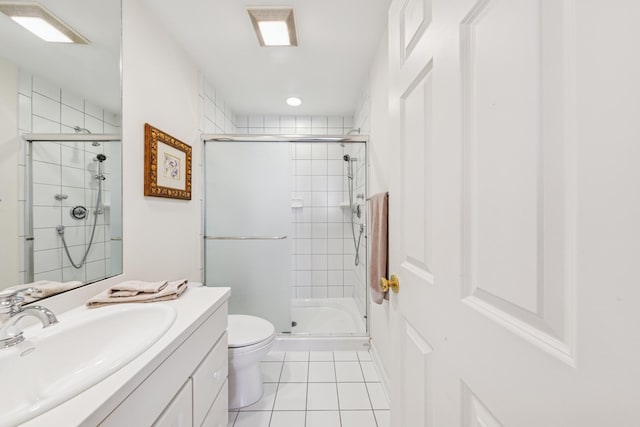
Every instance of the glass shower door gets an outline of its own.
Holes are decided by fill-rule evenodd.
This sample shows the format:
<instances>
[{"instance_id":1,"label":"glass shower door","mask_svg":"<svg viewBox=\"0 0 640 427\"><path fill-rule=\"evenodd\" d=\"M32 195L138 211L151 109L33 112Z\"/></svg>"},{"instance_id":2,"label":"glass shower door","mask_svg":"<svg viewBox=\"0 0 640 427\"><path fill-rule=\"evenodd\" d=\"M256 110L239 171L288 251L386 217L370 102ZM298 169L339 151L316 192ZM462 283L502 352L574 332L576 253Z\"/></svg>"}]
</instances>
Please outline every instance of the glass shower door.
<instances>
[{"instance_id":1,"label":"glass shower door","mask_svg":"<svg viewBox=\"0 0 640 427\"><path fill-rule=\"evenodd\" d=\"M205 285L210 286L231 286L229 310L233 314L248 314L265 318L274 324L277 332L289 332L291 328L290 291L290 246L291 208L290 203L291 173L289 144L281 142L235 142L211 141L205 143Z\"/></svg>"}]
</instances>

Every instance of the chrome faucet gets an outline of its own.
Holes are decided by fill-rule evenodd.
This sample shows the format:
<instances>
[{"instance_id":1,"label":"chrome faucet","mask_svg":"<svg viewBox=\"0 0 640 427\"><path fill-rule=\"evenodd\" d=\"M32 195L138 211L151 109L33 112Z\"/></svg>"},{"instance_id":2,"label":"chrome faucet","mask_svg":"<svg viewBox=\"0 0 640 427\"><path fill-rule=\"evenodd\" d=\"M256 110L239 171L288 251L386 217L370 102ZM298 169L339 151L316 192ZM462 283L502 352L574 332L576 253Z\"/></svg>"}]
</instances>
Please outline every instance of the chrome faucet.
<instances>
[{"instance_id":1,"label":"chrome faucet","mask_svg":"<svg viewBox=\"0 0 640 427\"><path fill-rule=\"evenodd\" d=\"M38 291L34 288L24 288L11 292L0 293L0 315L4 315L5 320L0 327L0 349L11 347L24 341L23 331L18 324L20 320L28 316L35 316L43 323L43 329L58 322L56 316L48 309L44 307L35 305L24 308L24 294L35 293Z\"/></svg>"}]
</instances>

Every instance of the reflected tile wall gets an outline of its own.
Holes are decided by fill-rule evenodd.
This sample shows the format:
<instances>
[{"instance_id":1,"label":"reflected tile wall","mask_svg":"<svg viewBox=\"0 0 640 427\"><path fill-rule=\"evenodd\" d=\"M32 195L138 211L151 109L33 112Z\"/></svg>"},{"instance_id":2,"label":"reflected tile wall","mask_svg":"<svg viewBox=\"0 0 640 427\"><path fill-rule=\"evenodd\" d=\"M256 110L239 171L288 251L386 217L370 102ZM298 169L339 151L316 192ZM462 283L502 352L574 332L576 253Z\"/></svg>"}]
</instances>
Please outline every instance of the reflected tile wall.
<instances>
[{"instance_id":1,"label":"reflected tile wall","mask_svg":"<svg viewBox=\"0 0 640 427\"><path fill-rule=\"evenodd\" d=\"M80 142L32 142L34 249L34 280L67 281L71 280L94 281L112 274L112 268L120 269L121 262L111 263L111 207L110 203L113 184L119 197L120 180L114 184L111 172L112 154L112 143L106 142L98 146ZM121 133L120 117L68 90L57 86L36 75L21 71L19 85L19 130L23 133L74 133L73 126L85 127L93 133ZM103 182L103 200L106 206L104 215L98 215L94 240L85 265L79 269L72 267L64 251L55 227L61 224L65 226L65 236L71 254L77 264L82 259L91 237L98 189L96 178L97 164L95 158L98 153L106 154L107 159L103 164L103 170L106 178ZM21 243L26 235L23 212L26 207L25 171L28 160L26 143L19 157L19 192ZM85 220L72 219L69 209L79 205L87 207L89 212ZM117 221L116 228L120 229L120 206L112 217ZM67 199L57 200L55 194L67 195ZM25 275L24 266L21 266L21 278ZM121 253L119 246L114 252Z\"/></svg>"}]
</instances>

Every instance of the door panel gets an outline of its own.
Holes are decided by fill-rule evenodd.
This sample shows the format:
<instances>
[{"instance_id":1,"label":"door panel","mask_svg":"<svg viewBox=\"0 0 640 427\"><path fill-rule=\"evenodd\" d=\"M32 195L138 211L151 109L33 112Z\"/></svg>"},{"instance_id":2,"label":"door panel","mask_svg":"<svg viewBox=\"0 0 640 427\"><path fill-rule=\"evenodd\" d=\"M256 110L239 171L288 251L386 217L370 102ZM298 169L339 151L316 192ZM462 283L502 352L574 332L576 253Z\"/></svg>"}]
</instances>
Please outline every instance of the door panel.
<instances>
[{"instance_id":1,"label":"door panel","mask_svg":"<svg viewBox=\"0 0 640 427\"><path fill-rule=\"evenodd\" d=\"M428 387L431 375L430 368L430 355L432 348L425 340L416 329L406 322L405 325L403 351L404 362L403 367L403 388L402 392L404 397L402 404L403 425L413 425L428 426L432 425L428 419L432 409L431 396Z\"/></svg>"},{"instance_id":2,"label":"door panel","mask_svg":"<svg viewBox=\"0 0 640 427\"><path fill-rule=\"evenodd\" d=\"M430 231L431 221L429 212L431 207L430 190L429 146L431 137L430 128L432 121L432 81L430 72L432 65L430 61L401 96L401 115L402 135L400 142L403 155L401 169L403 176L402 189L404 198L411 201L411 208L403 211L402 236L406 237L403 241L403 252L406 256L401 265L406 271L424 278L428 281L432 282L431 274L429 268L431 257L431 244Z\"/></svg>"},{"instance_id":3,"label":"door panel","mask_svg":"<svg viewBox=\"0 0 640 427\"><path fill-rule=\"evenodd\" d=\"M640 59L626 53L640 37L640 3L624 0L614 0L615 4L569 0L393 0L389 10L389 105L393 151L390 181L390 273L400 276L400 293L391 295L389 306L394 364L390 367L393 427L420 426L594 427L603 425L638 426L640 417L635 409L640 370L636 355L640 352L639 342L630 338L629 326L640 324L640 289L634 282L640 251L640 198L639 194L640 114Z\"/></svg>"},{"instance_id":4,"label":"door panel","mask_svg":"<svg viewBox=\"0 0 640 427\"><path fill-rule=\"evenodd\" d=\"M469 305L571 364L574 323L571 314L575 300L573 280L568 274L575 245L565 219L574 219L573 189L569 184L572 175L571 162L576 158L572 148L573 137L563 106L571 102L565 88L575 70L558 59L574 55L566 46L565 36L569 18L563 14L563 2L520 0L511 2L483 0L475 4L460 26L464 125L463 204L464 228L463 232L464 276L463 293Z\"/></svg>"}]
</instances>

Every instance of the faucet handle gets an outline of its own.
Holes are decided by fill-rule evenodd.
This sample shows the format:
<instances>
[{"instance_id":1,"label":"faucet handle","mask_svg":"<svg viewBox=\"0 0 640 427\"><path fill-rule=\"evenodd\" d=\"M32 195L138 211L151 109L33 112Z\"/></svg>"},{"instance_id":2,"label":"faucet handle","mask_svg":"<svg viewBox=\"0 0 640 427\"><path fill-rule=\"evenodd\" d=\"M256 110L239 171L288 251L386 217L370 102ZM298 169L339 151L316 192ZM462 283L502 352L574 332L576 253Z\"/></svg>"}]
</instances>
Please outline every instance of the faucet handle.
<instances>
[{"instance_id":1,"label":"faucet handle","mask_svg":"<svg viewBox=\"0 0 640 427\"><path fill-rule=\"evenodd\" d=\"M0 314L13 313L20 311L21 307L24 302L24 295L28 294L37 293L37 289L33 287L26 287L8 291L4 291L0 292Z\"/></svg>"}]
</instances>

